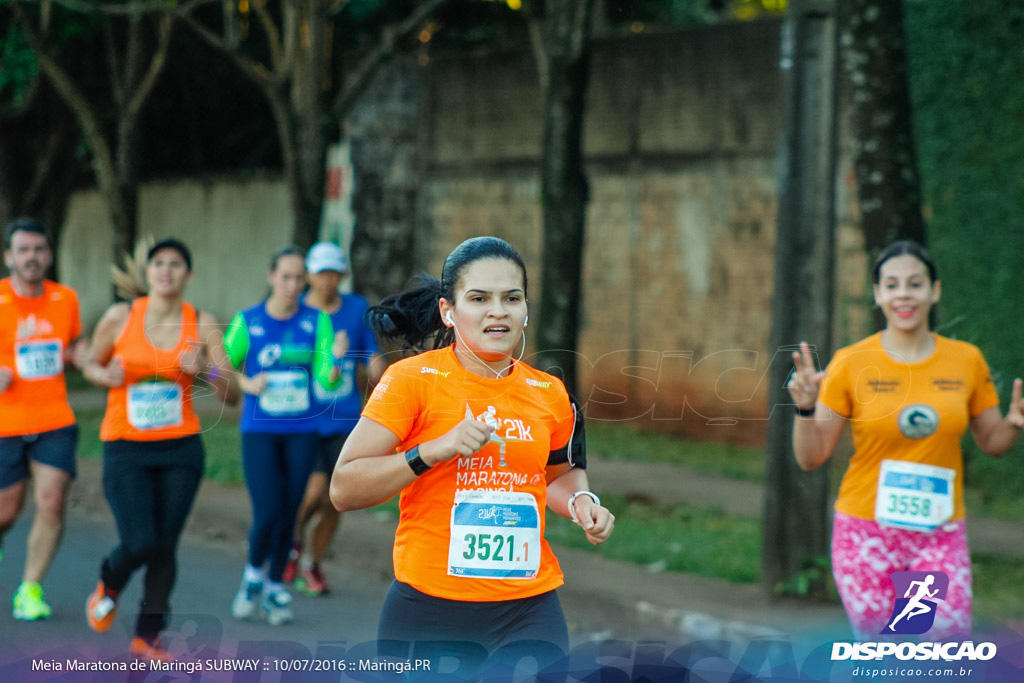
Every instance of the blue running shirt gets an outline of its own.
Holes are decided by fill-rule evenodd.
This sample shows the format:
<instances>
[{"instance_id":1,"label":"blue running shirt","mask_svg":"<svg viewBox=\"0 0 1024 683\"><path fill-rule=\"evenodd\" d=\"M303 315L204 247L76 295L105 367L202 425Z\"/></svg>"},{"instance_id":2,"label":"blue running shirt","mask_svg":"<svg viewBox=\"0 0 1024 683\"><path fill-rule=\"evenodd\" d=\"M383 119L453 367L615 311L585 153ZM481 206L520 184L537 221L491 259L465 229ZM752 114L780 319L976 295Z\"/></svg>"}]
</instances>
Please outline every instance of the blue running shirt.
<instances>
[{"instance_id":1,"label":"blue running shirt","mask_svg":"<svg viewBox=\"0 0 1024 683\"><path fill-rule=\"evenodd\" d=\"M225 334L224 347L234 367L243 371L248 378L263 372L268 374L269 383L259 397L246 393L239 428L242 433L295 433L316 431L319 413L323 408L313 398L313 384L329 390L337 386L330 383L329 377L334 361L331 351L334 336L329 316L303 303L292 317L280 321L267 313L264 301L235 315Z\"/></svg>"}]
</instances>

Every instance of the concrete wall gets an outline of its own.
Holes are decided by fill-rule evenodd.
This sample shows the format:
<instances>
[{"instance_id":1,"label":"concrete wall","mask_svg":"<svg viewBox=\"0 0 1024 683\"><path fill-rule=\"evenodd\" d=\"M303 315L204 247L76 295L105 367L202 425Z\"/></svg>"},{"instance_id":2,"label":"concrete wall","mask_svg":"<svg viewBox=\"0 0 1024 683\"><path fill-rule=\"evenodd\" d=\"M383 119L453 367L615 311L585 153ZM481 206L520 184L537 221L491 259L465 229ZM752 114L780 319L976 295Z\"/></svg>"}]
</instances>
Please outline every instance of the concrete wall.
<instances>
[{"instance_id":1,"label":"concrete wall","mask_svg":"<svg viewBox=\"0 0 1024 683\"><path fill-rule=\"evenodd\" d=\"M790 361L768 349L777 194L776 154L781 124L777 74L779 23L772 21L600 40L595 46L584 141L591 192L584 259L585 287L581 344L581 392L590 417L632 421L695 437L755 443L764 437L768 364ZM538 165L542 127L542 101L531 56L523 51L436 58L424 69L403 70L401 78L421 79L411 89L391 81L378 97L417 93L417 149L390 155L374 178L373 195L414 194L379 213L397 226L408 217L391 216L396 205L414 213L416 238L390 247L413 252L409 262L438 276L443 258L460 240L479 234L498 234L518 247L532 270L531 299L539 302L541 230ZM142 224L146 233L179 235L196 248L196 278L189 291L193 301L224 318L263 295L267 255L283 244L291 228L284 185L274 180L225 180L215 183L188 181L148 185L143 192ZM76 196L62 249L66 281L82 291L88 321L108 302L109 231L94 195ZM866 270L853 217L852 175L845 156L838 180L840 306L837 337L841 342L862 335L868 320L862 301ZM377 138L362 147L360 166L373 165L372 150L388 148ZM399 228L373 232L377 240L404 233ZM373 266L362 256L356 268ZM355 130L374 128L365 120Z\"/></svg>"},{"instance_id":2,"label":"concrete wall","mask_svg":"<svg viewBox=\"0 0 1024 683\"><path fill-rule=\"evenodd\" d=\"M776 158L781 124L777 75L779 23L763 22L603 40L595 45L585 133L587 171L592 190L584 258L585 281L580 388L590 416L642 422L682 434L754 443L764 436L768 363L779 360L767 345L770 330L777 185ZM541 235L537 166L542 128L542 99L529 53L496 53L439 60L431 64L425 95L427 163L421 203L426 262L436 274L445 255L459 241L475 234L497 234L518 246L529 264L538 264ZM864 284L855 264L842 270L848 296L860 293ZM842 263L857 249L856 238L847 224ZM534 266L531 299L537 302L539 275ZM848 224L846 205L840 207L841 219ZM859 324L853 315L843 323Z\"/></svg>"},{"instance_id":3,"label":"concrete wall","mask_svg":"<svg viewBox=\"0 0 1024 683\"><path fill-rule=\"evenodd\" d=\"M201 309L214 313L223 324L236 312L264 297L267 288L266 277L271 254L287 244L293 228L286 188L280 179L262 179L224 179L217 181L182 180L147 184L142 191L140 201L140 233L155 237L175 236L185 241L193 252L194 278L187 291L187 298ZM112 228L98 192L78 192L72 197L60 244L61 280L79 291L84 325L89 331L111 301Z\"/></svg>"}]
</instances>

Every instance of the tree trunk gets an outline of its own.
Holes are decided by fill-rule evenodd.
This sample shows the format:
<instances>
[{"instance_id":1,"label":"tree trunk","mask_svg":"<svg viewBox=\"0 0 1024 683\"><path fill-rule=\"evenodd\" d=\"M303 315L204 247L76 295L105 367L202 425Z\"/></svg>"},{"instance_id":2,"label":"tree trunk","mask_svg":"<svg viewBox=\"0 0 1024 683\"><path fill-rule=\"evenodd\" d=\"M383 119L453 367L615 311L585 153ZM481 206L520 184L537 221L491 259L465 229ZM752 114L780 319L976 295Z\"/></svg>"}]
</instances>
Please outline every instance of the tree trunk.
<instances>
[{"instance_id":1,"label":"tree trunk","mask_svg":"<svg viewBox=\"0 0 1024 683\"><path fill-rule=\"evenodd\" d=\"M545 14L533 34L541 36L534 44L545 101L541 178L541 200L543 215L543 236L540 310L537 319L537 364L543 369L561 377L570 392L578 393L577 356L582 291L581 287L588 185L583 164L583 135L584 103L589 74L590 34L593 0L563 0L546 3Z\"/></svg>"},{"instance_id":2,"label":"tree trunk","mask_svg":"<svg viewBox=\"0 0 1024 683\"><path fill-rule=\"evenodd\" d=\"M330 122L327 97L330 75L330 59L331 24L326 18L330 10L322 0L303 0L294 4L297 30L287 32L296 37L293 60L293 76L290 86L289 101L294 133L293 171L296 177L294 205L296 209L293 242L301 248L307 248L318 240L325 192L326 168L326 154L329 140L328 129Z\"/></svg>"},{"instance_id":3,"label":"tree trunk","mask_svg":"<svg viewBox=\"0 0 1024 683\"><path fill-rule=\"evenodd\" d=\"M58 62L43 49L41 43L37 43L37 56L41 70L73 113L81 128L84 140L91 153L90 162L98 189L104 200L113 229L112 259L115 264L122 259L124 253L133 253L135 229L132 220L135 211L126 206L119 177L119 170L114 153L104 134L98 111L89 103ZM118 149L122 149L127 140L120 139Z\"/></svg>"},{"instance_id":4,"label":"tree trunk","mask_svg":"<svg viewBox=\"0 0 1024 683\"><path fill-rule=\"evenodd\" d=\"M355 189L352 198L352 210L356 218L352 237L351 252L354 289L373 302L401 290L407 285L411 274L423 266L416 260L420 250L417 246L419 217L416 208L420 193L422 143L418 136L419 124L417 103L423 86L423 70L410 55L391 61L367 89L366 96L356 99L346 122L360 134L351 144L351 159ZM392 103L399 102L398 106L380 106L382 97Z\"/></svg>"},{"instance_id":5,"label":"tree trunk","mask_svg":"<svg viewBox=\"0 0 1024 683\"><path fill-rule=\"evenodd\" d=\"M784 127L779 164L780 188L775 254L771 346L777 350L770 369L769 414L762 570L762 584L770 594L783 593L809 598L824 598L828 577L829 530L828 517L828 466L806 473L798 470L792 450L793 406L784 388L792 368L791 353L801 339L813 344L820 362L831 355L834 278L834 241L835 113L834 96L835 62L834 21L823 3L794 2L790 4L790 13L784 25L781 55Z\"/></svg>"},{"instance_id":6,"label":"tree trunk","mask_svg":"<svg viewBox=\"0 0 1024 683\"><path fill-rule=\"evenodd\" d=\"M898 239L912 239L924 244L925 226L921 211L921 196L908 77L908 69L902 0L887 2L875 0L847 0L838 4L837 21L841 39L841 60L845 101L850 108L858 200L866 246L872 260L886 245Z\"/></svg>"}]
</instances>

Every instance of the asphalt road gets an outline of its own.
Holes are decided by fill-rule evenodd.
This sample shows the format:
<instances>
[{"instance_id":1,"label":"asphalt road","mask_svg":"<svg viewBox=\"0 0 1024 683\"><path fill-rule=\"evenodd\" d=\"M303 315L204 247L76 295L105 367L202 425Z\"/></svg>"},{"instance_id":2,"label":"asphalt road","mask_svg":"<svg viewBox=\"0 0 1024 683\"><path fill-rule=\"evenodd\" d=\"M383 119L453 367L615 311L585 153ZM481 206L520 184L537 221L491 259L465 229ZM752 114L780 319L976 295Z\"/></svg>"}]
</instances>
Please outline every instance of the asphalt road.
<instances>
[{"instance_id":1,"label":"asphalt road","mask_svg":"<svg viewBox=\"0 0 1024 683\"><path fill-rule=\"evenodd\" d=\"M70 493L66 537L43 585L55 615L49 620L27 623L12 620L8 600L20 577L32 511L30 505L4 540L5 557L0 566L0 591L5 597L0 613L0 682L85 681L233 681L237 682L298 681L403 680L392 672L284 671L277 666L313 667L344 662L350 667L376 656L376 619L392 574L390 552L396 520L373 509L346 514L334 544L334 556L325 568L334 588L329 595L313 599L294 592L295 620L277 628L261 620L243 623L230 617L230 603L239 583L245 555L249 510L245 489L204 482L181 542L177 583L172 598L173 618L161 641L180 663L200 663L203 669L166 671L157 670L121 671L135 661L127 654L143 577L137 572L119 600L121 608L115 626L105 634L93 633L84 618L85 600L97 581L99 561L117 543L114 522L100 491L100 461L79 460L79 476ZM638 587L638 568L625 565L604 566L594 554L562 550L568 586L560 591L574 648L623 639L668 639L679 636L676 628L638 615L634 605L644 598L629 591ZM465 667L449 658L428 680L461 680L445 675ZM112 671L68 671L75 665L99 663ZM595 658L596 651L583 653L587 662ZM255 665L255 670L234 671L229 669ZM660 595L673 595L674 589L658 589ZM410 651L407 662L414 662L417 652Z\"/></svg>"},{"instance_id":2,"label":"asphalt road","mask_svg":"<svg viewBox=\"0 0 1024 683\"><path fill-rule=\"evenodd\" d=\"M183 660L224 660L230 668L252 658L298 659L307 662L317 658L332 658L361 649L372 657L378 612L387 584L380 576L350 576L329 595L313 599L296 594L294 605L296 619L289 624L273 628L264 621L240 622L230 616L230 603L240 577L245 554L231 542L209 542L189 536L184 539L180 550L178 583L172 598L173 620L163 637L169 650ZM96 585L99 559L117 542L112 521L96 513L72 514L62 548L45 582L46 596L55 613L49 620L28 623L13 621L9 607L0 610L0 681L87 680L125 680L115 673L96 674L96 678L65 677L58 673L47 673L38 669L44 662L59 662L66 670L68 661L112 663L131 662L127 651L134 624L134 612L140 596L142 576L137 573L120 600L121 609L114 627L106 634L93 633L86 624L83 610L88 592ZM0 566L0 583L6 596L12 593L19 579L28 519L22 519L5 540L6 558ZM177 680L145 671L130 680ZM201 680L220 680L219 675L209 673ZM227 680L247 680L231 674Z\"/></svg>"}]
</instances>

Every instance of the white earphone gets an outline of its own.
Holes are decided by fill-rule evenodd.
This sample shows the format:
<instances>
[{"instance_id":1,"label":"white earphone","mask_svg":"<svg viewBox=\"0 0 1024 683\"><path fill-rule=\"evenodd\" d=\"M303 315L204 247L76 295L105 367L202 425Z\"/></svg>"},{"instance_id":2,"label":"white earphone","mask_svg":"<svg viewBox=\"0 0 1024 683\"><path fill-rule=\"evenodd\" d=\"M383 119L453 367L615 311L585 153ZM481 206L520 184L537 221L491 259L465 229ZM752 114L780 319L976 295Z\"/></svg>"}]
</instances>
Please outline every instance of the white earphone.
<instances>
[{"instance_id":1,"label":"white earphone","mask_svg":"<svg viewBox=\"0 0 1024 683\"><path fill-rule=\"evenodd\" d=\"M451 311L450 310L445 313L445 320L452 328L457 339L459 339L460 344L463 343L459 331L454 322ZM486 368L495 373L496 377L500 379L504 376L503 372L496 371L476 355L470 347L466 346L466 350L482 364ZM525 353L526 343L525 331L521 331L523 348L518 358L512 361L509 368L520 361ZM524 328L528 323L528 314L524 320Z\"/></svg>"}]
</instances>

